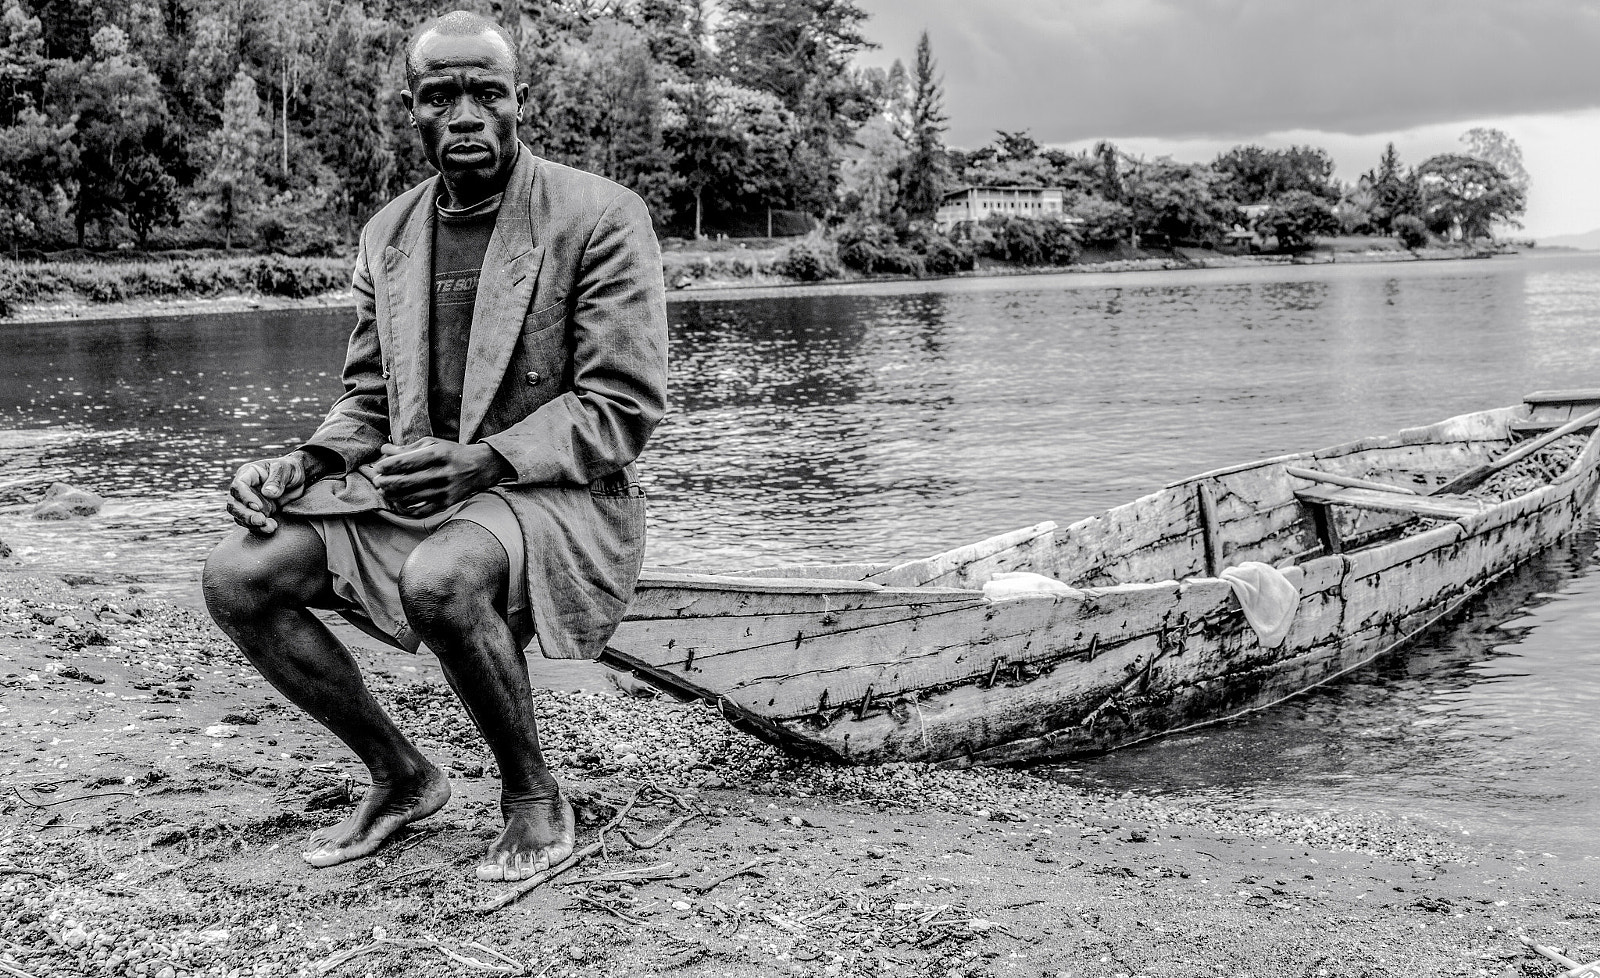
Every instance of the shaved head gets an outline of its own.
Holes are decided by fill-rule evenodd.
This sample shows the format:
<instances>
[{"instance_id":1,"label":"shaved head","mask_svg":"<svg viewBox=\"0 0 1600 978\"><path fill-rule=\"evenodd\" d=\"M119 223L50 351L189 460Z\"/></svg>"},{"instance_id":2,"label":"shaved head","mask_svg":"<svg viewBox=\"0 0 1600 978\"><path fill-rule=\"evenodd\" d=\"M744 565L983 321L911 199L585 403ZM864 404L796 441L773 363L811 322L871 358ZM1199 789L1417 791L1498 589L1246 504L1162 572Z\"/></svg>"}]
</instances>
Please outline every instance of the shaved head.
<instances>
[{"instance_id":1,"label":"shaved head","mask_svg":"<svg viewBox=\"0 0 1600 978\"><path fill-rule=\"evenodd\" d=\"M498 39L504 49L505 59L504 67L515 77L520 74L519 56L515 42L508 31L497 22L470 11L456 10L444 14L425 23L414 33L406 51L405 67L407 84L411 87L423 70L418 54L425 41L434 36L474 36L488 33Z\"/></svg>"}]
</instances>

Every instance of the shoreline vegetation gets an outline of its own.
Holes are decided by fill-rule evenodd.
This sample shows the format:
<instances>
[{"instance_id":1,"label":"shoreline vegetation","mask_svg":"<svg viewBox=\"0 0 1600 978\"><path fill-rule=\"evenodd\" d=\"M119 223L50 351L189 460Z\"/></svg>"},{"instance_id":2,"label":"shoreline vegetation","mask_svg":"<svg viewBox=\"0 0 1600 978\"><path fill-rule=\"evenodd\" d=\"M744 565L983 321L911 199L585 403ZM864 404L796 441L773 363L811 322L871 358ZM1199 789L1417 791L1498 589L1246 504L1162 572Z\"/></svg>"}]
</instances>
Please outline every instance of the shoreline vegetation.
<instances>
[{"instance_id":1,"label":"shoreline vegetation","mask_svg":"<svg viewBox=\"0 0 1600 978\"><path fill-rule=\"evenodd\" d=\"M200 253L150 256L122 260L16 261L0 258L0 325L170 315L191 315L295 309L343 309L353 306L348 285L352 258ZM819 265L811 257L833 246L825 238L811 236L788 242L778 239L694 242L668 239L664 244L663 263L669 302L752 288L802 289L808 286L1073 273L1096 273L1334 263L1343 264L1481 258L1512 251L1460 245L1407 249L1391 238L1356 236L1329 239L1308 250L1293 253L1252 254L1200 248L1130 249L1081 253L1072 263L1036 265L986 260L940 274L893 272L864 273L837 263Z\"/></svg>"}]
</instances>

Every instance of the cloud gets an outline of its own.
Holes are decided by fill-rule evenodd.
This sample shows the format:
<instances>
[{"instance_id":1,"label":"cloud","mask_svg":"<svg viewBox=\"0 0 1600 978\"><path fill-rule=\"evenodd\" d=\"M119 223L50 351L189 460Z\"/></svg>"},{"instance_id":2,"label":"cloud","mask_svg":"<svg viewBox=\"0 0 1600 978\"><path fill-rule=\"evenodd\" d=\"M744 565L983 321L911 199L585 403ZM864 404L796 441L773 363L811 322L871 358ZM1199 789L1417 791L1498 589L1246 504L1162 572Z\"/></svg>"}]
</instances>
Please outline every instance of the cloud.
<instances>
[{"instance_id":1,"label":"cloud","mask_svg":"<svg viewBox=\"0 0 1600 978\"><path fill-rule=\"evenodd\" d=\"M992 0L860 0L872 16L867 32L884 47L864 60L886 64L898 56L909 63L919 31L928 29L944 77L950 144L973 146L989 141L994 129L1028 129L1043 143L1129 136L1230 139L1289 129L1369 135L1470 118L1566 112L1600 105L1600 5L1586 0Z\"/></svg>"}]
</instances>

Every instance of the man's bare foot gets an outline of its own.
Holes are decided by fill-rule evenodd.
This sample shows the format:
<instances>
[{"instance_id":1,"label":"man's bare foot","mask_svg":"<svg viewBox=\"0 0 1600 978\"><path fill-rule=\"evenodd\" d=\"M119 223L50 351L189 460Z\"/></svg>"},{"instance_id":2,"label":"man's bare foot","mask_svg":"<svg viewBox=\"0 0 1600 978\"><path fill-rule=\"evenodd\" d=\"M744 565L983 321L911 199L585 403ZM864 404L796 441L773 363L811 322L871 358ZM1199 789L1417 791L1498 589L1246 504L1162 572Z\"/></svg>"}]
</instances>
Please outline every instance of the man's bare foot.
<instances>
[{"instance_id":1,"label":"man's bare foot","mask_svg":"<svg viewBox=\"0 0 1600 978\"><path fill-rule=\"evenodd\" d=\"M567 859L573 851L575 840L575 818L572 806L558 790L542 793L502 794L502 809L506 828L490 847L484 861L476 868L477 879L487 881L516 881L529 878Z\"/></svg>"},{"instance_id":2,"label":"man's bare foot","mask_svg":"<svg viewBox=\"0 0 1600 978\"><path fill-rule=\"evenodd\" d=\"M364 857L376 851L392 835L410 823L426 818L444 806L452 794L448 780L439 768L429 765L413 776L389 782L374 782L352 814L336 825L311 833L308 850L302 853L303 859L312 866L325 867Z\"/></svg>"}]
</instances>

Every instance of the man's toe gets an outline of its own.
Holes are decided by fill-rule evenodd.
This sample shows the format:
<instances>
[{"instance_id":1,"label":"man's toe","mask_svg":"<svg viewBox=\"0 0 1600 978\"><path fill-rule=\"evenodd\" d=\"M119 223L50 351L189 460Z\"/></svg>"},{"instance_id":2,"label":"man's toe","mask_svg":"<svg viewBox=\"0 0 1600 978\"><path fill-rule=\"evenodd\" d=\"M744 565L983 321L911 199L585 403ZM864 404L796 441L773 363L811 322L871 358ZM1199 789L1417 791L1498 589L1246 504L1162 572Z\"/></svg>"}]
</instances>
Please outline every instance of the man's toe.
<instances>
[{"instance_id":1,"label":"man's toe","mask_svg":"<svg viewBox=\"0 0 1600 978\"><path fill-rule=\"evenodd\" d=\"M475 873L477 879L481 881L501 881L508 878L505 866L497 862L484 862L477 867Z\"/></svg>"}]
</instances>

